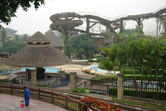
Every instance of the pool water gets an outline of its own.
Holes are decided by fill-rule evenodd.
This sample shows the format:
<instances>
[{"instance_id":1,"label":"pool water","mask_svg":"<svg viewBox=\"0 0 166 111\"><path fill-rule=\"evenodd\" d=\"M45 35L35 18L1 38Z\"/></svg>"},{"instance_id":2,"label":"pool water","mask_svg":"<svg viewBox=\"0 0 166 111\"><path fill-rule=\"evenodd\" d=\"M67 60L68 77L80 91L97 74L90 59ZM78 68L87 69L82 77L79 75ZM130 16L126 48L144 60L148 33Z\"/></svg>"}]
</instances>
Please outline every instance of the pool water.
<instances>
[{"instance_id":1,"label":"pool water","mask_svg":"<svg viewBox=\"0 0 166 111\"><path fill-rule=\"evenodd\" d=\"M42 67L45 69L45 72L49 73L47 72L51 73L55 73L59 71L60 69L61 68L49 67ZM30 67L28 68L22 67L21 70L11 71L1 72L0 75L9 74L20 71L26 71L26 69L35 69L35 67Z\"/></svg>"},{"instance_id":2,"label":"pool water","mask_svg":"<svg viewBox=\"0 0 166 111\"><path fill-rule=\"evenodd\" d=\"M97 72L108 73L108 71L107 70L103 70L98 68L98 65L92 65L94 66L90 66L89 65L90 69L93 69Z\"/></svg>"},{"instance_id":3,"label":"pool water","mask_svg":"<svg viewBox=\"0 0 166 111\"><path fill-rule=\"evenodd\" d=\"M107 73L114 73L114 71L111 71L103 70L99 68L98 69L98 65L93 65L88 67L90 67L90 69L94 69L96 72ZM115 71L115 75L116 74L120 73L120 71Z\"/></svg>"},{"instance_id":4,"label":"pool water","mask_svg":"<svg viewBox=\"0 0 166 111\"><path fill-rule=\"evenodd\" d=\"M60 69L61 68L49 67L43 67L45 70L45 72L49 72L54 73L59 71ZM26 69L35 69L37 68L33 67L25 68L27 67L23 67L22 66L21 71L26 71Z\"/></svg>"}]
</instances>

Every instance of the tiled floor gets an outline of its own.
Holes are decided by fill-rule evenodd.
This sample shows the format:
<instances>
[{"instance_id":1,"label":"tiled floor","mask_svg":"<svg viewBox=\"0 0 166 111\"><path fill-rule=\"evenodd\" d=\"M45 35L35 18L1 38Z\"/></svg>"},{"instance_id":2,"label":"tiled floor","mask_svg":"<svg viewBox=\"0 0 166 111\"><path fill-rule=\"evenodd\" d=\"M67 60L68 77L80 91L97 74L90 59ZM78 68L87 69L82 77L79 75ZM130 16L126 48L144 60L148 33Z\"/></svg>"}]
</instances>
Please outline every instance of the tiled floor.
<instances>
[{"instance_id":1,"label":"tiled floor","mask_svg":"<svg viewBox=\"0 0 166 111\"><path fill-rule=\"evenodd\" d=\"M14 96L5 94L1 94L0 92L0 111L69 111L61 107L45 102L37 100L31 99L30 100L30 104L29 108L24 108L26 107L22 108L20 106L20 101L25 99L22 97Z\"/></svg>"}]
</instances>

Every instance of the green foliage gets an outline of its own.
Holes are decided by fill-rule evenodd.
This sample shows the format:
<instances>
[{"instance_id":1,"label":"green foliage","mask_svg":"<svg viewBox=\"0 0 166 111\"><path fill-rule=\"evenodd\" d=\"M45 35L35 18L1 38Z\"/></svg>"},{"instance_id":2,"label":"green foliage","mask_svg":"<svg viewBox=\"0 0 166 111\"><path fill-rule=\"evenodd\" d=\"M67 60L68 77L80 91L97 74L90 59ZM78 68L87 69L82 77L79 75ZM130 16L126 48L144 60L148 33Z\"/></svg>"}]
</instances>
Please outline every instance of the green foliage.
<instances>
[{"instance_id":1,"label":"green foliage","mask_svg":"<svg viewBox=\"0 0 166 111\"><path fill-rule=\"evenodd\" d=\"M92 59L96 58L94 59L98 60L94 62L96 62L100 62L107 59L108 58L103 57L105 56L99 55L95 55L94 54L94 58L91 58L88 59L88 62L93 62L95 61Z\"/></svg>"},{"instance_id":2,"label":"green foliage","mask_svg":"<svg viewBox=\"0 0 166 111\"><path fill-rule=\"evenodd\" d=\"M29 7L30 9L31 5L35 5L34 6L36 9L43 4L44 4L44 0L1 0L0 3L0 23L2 23L2 22L6 24L7 24L11 21L11 17L15 17L16 16L15 14L18 8L21 7L23 8L23 10L27 11ZM1 29L1 24L0 27Z\"/></svg>"},{"instance_id":3,"label":"green foliage","mask_svg":"<svg viewBox=\"0 0 166 111\"><path fill-rule=\"evenodd\" d=\"M114 66L114 71L116 66L117 67L118 67L120 71L120 72L124 72L124 74L130 74L124 70L126 70L125 67L130 67L131 69L130 75L131 74L133 74L133 77L136 77L137 72L136 72L135 68L139 67L139 74L143 74L140 76L145 77L142 75L152 75L156 77L156 81L157 80L159 76L157 75L160 75L164 77L165 74L163 73L165 69L166 63L163 61L166 61L166 39L162 38L163 39L148 37L144 36L146 37L137 38L139 37L128 38L125 40L116 44L110 45L110 47L108 48L104 48L103 51L105 51L109 57L108 61L112 62ZM100 67L104 66L105 65L101 65ZM154 69L154 71L152 70L150 69ZM108 65L108 62L104 62L107 63ZM161 71L158 70L161 69Z\"/></svg>"},{"instance_id":4,"label":"green foliage","mask_svg":"<svg viewBox=\"0 0 166 111\"><path fill-rule=\"evenodd\" d=\"M79 92L81 94L86 94L87 93L87 89L84 87L82 88L76 88L73 90L71 91L75 92ZM90 92L89 89L88 91Z\"/></svg>"},{"instance_id":5,"label":"green foliage","mask_svg":"<svg viewBox=\"0 0 166 111\"><path fill-rule=\"evenodd\" d=\"M109 95L117 95L117 89L115 88L109 88Z\"/></svg>"},{"instance_id":6,"label":"green foliage","mask_svg":"<svg viewBox=\"0 0 166 111\"><path fill-rule=\"evenodd\" d=\"M6 51L10 53L10 54L14 54L18 51L24 47L25 47L26 43L23 42L28 38L28 35L26 34L20 35L16 35L13 37L11 38L14 40L10 40L6 39L6 35L5 30L1 29L0 31L1 33L0 34L2 38L2 42L1 40L2 44L1 42L0 52L2 52Z\"/></svg>"},{"instance_id":7,"label":"green foliage","mask_svg":"<svg viewBox=\"0 0 166 111\"><path fill-rule=\"evenodd\" d=\"M101 69L102 69L110 71L113 69L113 63L109 61L111 60L109 59L105 60L104 60L100 62L99 67Z\"/></svg>"},{"instance_id":8,"label":"green foliage","mask_svg":"<svg viewBox=\"0 0 166 111\"><path fill-rule=\"evenodd\" d=\"M140 93L141 92L138 93L137 91L133 90L124 90L124 95L129 96L140 97L138 96L142 93L144 97L145 98L149 98L153 99L156 95L158 92L158 99L160 100L164 100L166 99L162 97L166 97L166 93L165 92L161 92L147 91L143 91Z\"/></svg>"},{"instance_id":9,"label":"green foliage","mask_svg":"<svg viewBox=\"0 0 166 111\"><path fill-rule=\"evenodd\" d=\"M97 59L97 62L100 62L107 59L108 58L103 57L105 56L99 55L97 55L93 57Z\"/></svg>"},{"instance_id":10,"label":"green foliage","mask_svg":"<svg viewBox=\"0 0 166 111\"><path fill-rule=\"evenodd\" d=\"M88 62L94 62L93 59L94 58L90 58L89 57Z\"/></svg>"},{"instance_id":11,"label":"green foliage","mask_svg":"<svg viewBox=\"0 0 166 111\"><path fill-rule=\"evenodd\" d=\"M0 29L0 33L1 41L0 40L1 44L0 45L3 45L5 43L6 31L4 29Z\"/></svg>"},{"instance_id":12,"label":"green foliage","mask_svg":"<svg viewBox=\"0 0 166 111\"><path fill-rule=\"evenodd\" d=\"M136 26L136 28L130 29L124 29L122 33L118 33L117 35L119 38L118 37L119 41L120 41L124 40L128 38L132 38L135 37L133 38L138 37L142 37L144 33L143 30L143 25L142 22L140 26Z\"/></svg>"},{"instance_id":13,"label":"green foliage","mask_svg":"<svg viewBox=\"0 0 166 111\"><path fill-rule=\"evenodd\" d=\"M84 58L88 58L93 57L93 55L95 51L95 47L94 47L92 39L89 39L91 38L86 36L86 35L79 35L73 38L66 44L64 50L65 50L65 54L66 52L68 56L69 54L70 53L73 57L81 59Z\"/></svg>"},{"instance_id":14,"label":"green foliage","mask_svg":"<svg viewBox=\"0 0 166 111\"><path fill-rule=\"evenodd\" d=\"M24 35L15 35L14 38L15 41L24 42L28 37L28 35L26 34L22 34Z\"/></svg>"},{"instance_id":15,"label":"green foliage","mask_svg":"<svg viewBox=\"0 0 166 111\"><path fill-rule=\"evenodd\" d=\"M0 83L8 83L10 81L6 80L0 80Z\"/></svg>"},{"instance_id":16,"label":"green foliage","mask_svg":"<svg viewBox=\"0 0 166 111\"><path fill-rule=\"evenodd\" d=\"M0 52L2 52L6 51L10 53L10 54L14 54L21 49L26 46L26 43L17 41L12 41L14 40L10 41L9 41L2 45L4 46L0 47Z\"/></svg>"}]
</instances>

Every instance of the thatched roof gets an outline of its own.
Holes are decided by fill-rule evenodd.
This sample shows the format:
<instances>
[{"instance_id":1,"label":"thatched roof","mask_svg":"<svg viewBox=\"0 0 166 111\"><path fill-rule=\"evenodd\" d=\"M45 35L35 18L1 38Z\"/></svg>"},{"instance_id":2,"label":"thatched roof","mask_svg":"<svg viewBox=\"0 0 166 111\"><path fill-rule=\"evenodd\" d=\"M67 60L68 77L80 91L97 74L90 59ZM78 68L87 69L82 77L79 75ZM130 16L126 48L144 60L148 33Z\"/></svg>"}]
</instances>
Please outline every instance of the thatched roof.
<instances>
[{"instance_id":1,"label":"thatched roof","mask_svg":"<svg viewBox=\"0 0 166 111\"><path fill-rule=\"evenodd\" d=\"M73 61L71 61L71 60L62 53L54 48L50 46L48 45L50 44L40 44L38 45L34 44L30 44L32 45L27 45L26 47L22 49L13 56L8 59L5 63L6 64L11 66L26 67L40 67L55 66L67 64ZM42 34L42 36L40 34L40 37L43 37L45 41L47 37ZM33 40L33 36L35 39L35 33L31 38L30 40ZM39 38L39 42L41 39ZM37 40L36 42L38 42ZM37 37L38 38L39 36Z\"/></svg>"},{"instance_id":2,"label":"thatched roof","mask_svg":"<svg viewBox=\"0 0 166 111\"><path fill-rule=\"evenodd\" d=\"M61 37L56 36L52 30L48 30L45 34L45 35L51 42L50 41L50 46L57 47L63 47L63 42Z\"/></svg>"},{"instance_id":3,"label":"thatched roof","mask_svg":"<svg viewBox=\"0 0 166 111\"><path fill-rule=\"evenodd\" d=\"M44 36L46 35L44 35L40 32L39 31L37 32L31 36L32 37L27 38L26 42L29 43L27 42L32 42L34 43L37 42L35 43L40 42L50 42L50 40L46 37Z\"/></svg>"}]
</instances>

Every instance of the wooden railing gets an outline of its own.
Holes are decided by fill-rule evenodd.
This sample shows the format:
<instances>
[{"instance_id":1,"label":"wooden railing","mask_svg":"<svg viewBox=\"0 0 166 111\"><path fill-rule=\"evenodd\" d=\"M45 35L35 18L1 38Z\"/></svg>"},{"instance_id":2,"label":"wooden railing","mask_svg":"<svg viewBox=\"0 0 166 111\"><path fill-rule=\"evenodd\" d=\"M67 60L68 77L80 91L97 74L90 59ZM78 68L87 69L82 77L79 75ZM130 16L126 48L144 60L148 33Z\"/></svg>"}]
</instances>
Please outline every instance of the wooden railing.
<instances>
[{"instance_id":1,"label":"wooden railing","mask_svg":"<svg viewBox=\"0 0 166 111\"><path fill-rule=\"evenodd\" d=\"M55 93L54 91L50 90L29 87L30 91L31 98L32 98L40 100L49 102L53 104L59 105L68 109L75 111L87 111L88 107L89 108L94 111L102 111L94 107L90 107L79 100L77 100L66 95ZM24 87L20 85L11 84L5 83L0 83L0 93L4 93L13 95L22 96L23 98L24 94Z\"/></svg>"}]
</instances>

